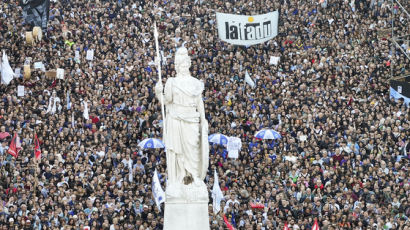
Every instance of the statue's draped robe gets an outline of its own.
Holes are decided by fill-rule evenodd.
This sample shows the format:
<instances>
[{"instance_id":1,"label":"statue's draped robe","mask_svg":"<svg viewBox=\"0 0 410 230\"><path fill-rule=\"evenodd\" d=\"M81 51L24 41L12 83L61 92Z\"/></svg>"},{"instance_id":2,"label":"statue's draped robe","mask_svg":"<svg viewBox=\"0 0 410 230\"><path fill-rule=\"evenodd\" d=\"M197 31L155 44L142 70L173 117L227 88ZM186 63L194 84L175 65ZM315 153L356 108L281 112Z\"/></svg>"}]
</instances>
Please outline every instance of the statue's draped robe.
<instances>
[{"instance_id":1,"label":"statue's draped robe","mask_svg":"<svg viewBox=\"0 0 410 230\"><path fill-rule=\"evenodd\" d=\"M204 84L197 79L190 76L169 78L165 84L164 93L164 101L166 108L166 118L165 122L166 126L164 137L164 141L166 146L168 178L168 183L172 184L176 182L182 183L184 177L189 173L193 176L194 180L204 180L207 172L209 156L209 147L207 138L208 130L208 125L205 118L204 105L202 99L202 93L204 89Z\"/></svg>"}]
</instances>

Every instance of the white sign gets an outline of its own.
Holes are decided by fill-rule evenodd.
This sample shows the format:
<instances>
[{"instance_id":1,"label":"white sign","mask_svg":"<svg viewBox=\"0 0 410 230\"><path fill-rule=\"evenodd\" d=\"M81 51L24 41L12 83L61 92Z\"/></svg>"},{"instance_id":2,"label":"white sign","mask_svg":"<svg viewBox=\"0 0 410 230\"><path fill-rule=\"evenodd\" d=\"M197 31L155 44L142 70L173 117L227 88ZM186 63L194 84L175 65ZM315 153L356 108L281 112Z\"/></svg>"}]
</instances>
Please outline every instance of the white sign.
<instances>
[{"instance_id":1,"label":"white sign","mask_svg":"<svg viewBox=\"0 0 410 230\"><path fill-rule=\"evenodd\" d=\"M280 57L271 56L270 59L270 63L269 61L270 65L277 65L280 59Z\"/></svg>"},{"instance_id":2,"label":"white sign","mask_svg":"<svg viewBox=\"0 0 410 230\"><path fill-rule=\"evenodd\" d=\"M230 137L229 136L227 145L228 157L231 158L235 158L235 159L239 157L239 150L240 150L242 146L241 139L236 137Z\"/></svg>"},{"instance_id":3,"label":"white sign","mask_svg":"<svg viewBox=\"0 0 410 230\"><path fill-rule=\"evenodd\" d=\"M80 55L79 51L75 51L75 58L76 60L80 60Z\"/></svg>"},{"instance_id":4,"label":"white sign","mask_svg":"<svg viewBox=\"0 0 410 230\"><path fill-rule=\"evenodd\" d=\"M34 64L34 68L37 69L43 69L44 67L43 63L41 62L35 62Z\"/></svg>"},{"instance_id":5,"label":"white sign","mask_svg":"<svg viewBox=\"0 0 410 230\"><path fill-rule=\"evenodd\" d=\"M64 69L58 68L57 69L56 74L56 78L59 79L64 79Z\"/></svg>"},{"instance_id":6,"label":"white sign","mask_svg":"<svg viewBox=\"0 0 410 230\"><path fill-rule=\"evenodd\" d=\"M20 76L21 72L21 68L16 68L15 70L15 74L19 76Z\"/></svg>"},{"instance_id":7,"label":"white sign","mask_svg":"<svg viewBox=\"0 0 410 230\"><path fill-rule=\"evenodd\" d=\"M239 151L237 150L232 150L228 151L228 158L232 158L235 159L239 158Z\"/></svg>"},{"instance_id":8,"label":"white sign","mask_svg":"<svg viewBox=\"0 0 410 230\"><path fill-rule=\"evenodd\" d=\"M398 93L400 93L401 95L402 91L402 86L399 86L397 87L398 91L397 89Z\"/></svg>"},{"instance_id":9,"label":"white sign","mask_svg":"<svg viewBox=\"0 0 410 230\"><path fill-rule=\"evenodd\" d=\"M278 32L278 21L279 15L278 10L270 13L259 15L250 16L229 14L221 13L216 13L218 32L220 39L229 43L236 45L241 45L246 46L258 44L265 42L277 36Z\"/></svg>"},{"instance_id":10,"label":"white sign","mask_svg":"<svg viewBox=\"0 0 410 230\"><path fill-rule=\"evenodd\" d=\"M86 59L87 60L92 61L94 57L94 51L92 48L91 50L87 50Z\"/></svg>"},{"instance_id":11,"label":"white sign","mask_svg":"<svg viewBox=\"0 0 410 230\"><path fill-rule=\"evenodd\" d=\"M17 87L17 96L22 97L24 97L25 93L24 90L24 86L20 85Z\"/></svg>"}]
</instances>

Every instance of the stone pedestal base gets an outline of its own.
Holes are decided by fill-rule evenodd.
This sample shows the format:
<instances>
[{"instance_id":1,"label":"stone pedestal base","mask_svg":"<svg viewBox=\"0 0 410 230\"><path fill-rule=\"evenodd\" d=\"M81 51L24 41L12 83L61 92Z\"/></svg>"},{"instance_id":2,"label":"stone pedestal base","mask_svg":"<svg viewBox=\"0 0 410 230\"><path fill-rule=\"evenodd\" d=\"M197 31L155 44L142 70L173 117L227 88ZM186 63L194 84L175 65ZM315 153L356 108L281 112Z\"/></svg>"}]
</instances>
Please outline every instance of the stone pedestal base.
<instances>
[{"instance_id":1,"label":"stone pedestal base","mask_svg":"<svg viewBox=\"0 0 410 230\"><path fill-rule=\"evenodd\" d=\"M165 202L164 228L164 230L210 230L208 211L208 203L203 202L199 203L191 203L175 202L169 203Z\"/></svg>"}]
</instances>

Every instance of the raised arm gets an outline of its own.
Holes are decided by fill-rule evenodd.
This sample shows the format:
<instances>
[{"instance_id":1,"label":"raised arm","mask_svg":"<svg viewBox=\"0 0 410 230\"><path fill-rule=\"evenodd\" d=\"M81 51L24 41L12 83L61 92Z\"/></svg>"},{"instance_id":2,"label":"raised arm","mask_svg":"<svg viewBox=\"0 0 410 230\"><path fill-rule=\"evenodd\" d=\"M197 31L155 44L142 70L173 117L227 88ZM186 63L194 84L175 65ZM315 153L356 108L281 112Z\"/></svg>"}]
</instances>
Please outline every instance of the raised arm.
<instances>
[{"instance_id":1,"label":"raised arm","mask_svg":"<svg viewBox=\"0 0 410 230\"><path fill-rule=\"evenodd\" d=\"M169 78L166 83L164 89L162 82L158 82L155 86L155 94L157 99L162 103L162 99L161 94L163 95L165 101L165 105L171 103L172 101L172 80L173 79Z\"/></svg>"}]
</instances>

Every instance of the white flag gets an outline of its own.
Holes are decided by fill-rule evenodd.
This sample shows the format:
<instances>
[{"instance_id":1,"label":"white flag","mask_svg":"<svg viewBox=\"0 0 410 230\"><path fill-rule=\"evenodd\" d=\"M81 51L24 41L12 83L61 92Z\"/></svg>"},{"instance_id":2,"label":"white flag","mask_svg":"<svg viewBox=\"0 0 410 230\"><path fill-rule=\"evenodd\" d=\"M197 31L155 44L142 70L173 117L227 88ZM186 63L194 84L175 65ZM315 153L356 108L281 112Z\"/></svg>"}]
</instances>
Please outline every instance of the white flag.
<instances>
[{"instance_id":1,"label":"white flag","mask_svg":"<svg viewBox=\"0 0 410 230\"><path fill-rule=\"evenodd\" d=\"M223 194L220 188L219 183L218 176L216 170L214 170L214 183L212 191L213 207L213 211L216 215L220 210L221 208L220 206L221 200L225 199L224 198Z\"/></svg>"},{"instance_id":2,"label":"white flag","mask_svg":"<svg viewBox=\"0 0 410 230\"><path fill-rule=\"evenodd\" d=\"M84 107L83 116L85 120L88 120L89 119L88 104L86 101L83 101Z\"/></svg>"},{"instance_id":3,"label":"white flag","mask_svg":"<svg viewBox=\"0 0 410 230\"><path fill-rule=\"evenodd\" d=\"M73 129L75 126L74 113L73 111L71 117L71 123Z\"/></svg>"},{"instance_id":4,"label":"white flag","mask_svg":"<svg viewBox=\"0 0 410 230\"><path fill-rule=\"evenodd\" d=\"M66 101L67 105L66 106L67 110L70 110L71 108L70 94L68 90L67 92L67 98L66 96L67 103Z\"/></svg>"},{"instance_id":5,"label":"white flag","mask_svg":"<svg viewBox=\"0 0 410 230\"><path fill-rule=\"evenodd\" d=\"M132 183L133 181L133 160L130 158L128 161L129 177L129 182Z\"/></svg>"},{"instance_id":6,"label":"white flag","mask_svg":"<svg viewBox=\"0 0 410 230\"><path fill-rule=\"evenodd\" d=\"M158 174L156 168L153 177L152 187L152 191L154 198L156 204L159 210L160 209L161 211L160 204L164 202L165 202L165 193L162 188L159 179Z\"/></svg>"},{"instance_id":7,"label":"white flag","mask_svg":"<svg viewBox=\"0 0 410 230\"><path fill-rule=\"evenodd\" d=\"M253 88L255 87L255 83L254 82L250 76L247 70L246 69L245 78L245 82L247 83Z\"/></svg>"},{"instance_id":8,"label":"white flag","mask_svg":"<svg viewBox=\"0 0 410 230\"><path fill-rule=\"evenodd\" d=\"M8 85L11 81L15 75L9 63L8 58L4 50L3 49L3 53L1 65L1 83L4 84Z\"/></svg>"},{"instance_id":9,"label":"white flag","mask_svg":"<svg viewBox=\"0 0 410 230\"><path fill-rule=\"evenodd\" d=\"M239 150L241 149L242 143L240 138L236 137L229 137L228 140L227 146L228 156L229 158L233 158L237 159L239 156Z\"/></svg>"}]
</instances>

